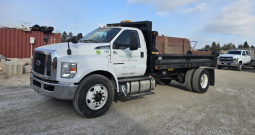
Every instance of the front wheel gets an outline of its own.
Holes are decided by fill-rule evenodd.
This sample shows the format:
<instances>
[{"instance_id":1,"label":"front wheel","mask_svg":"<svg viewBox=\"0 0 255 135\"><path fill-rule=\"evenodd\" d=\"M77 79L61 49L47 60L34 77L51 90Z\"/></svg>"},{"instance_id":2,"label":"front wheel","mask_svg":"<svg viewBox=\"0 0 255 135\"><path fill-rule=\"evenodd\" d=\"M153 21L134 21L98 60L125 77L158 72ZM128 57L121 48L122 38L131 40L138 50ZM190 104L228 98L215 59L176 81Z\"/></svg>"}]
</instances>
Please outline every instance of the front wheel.
<instances>
[{"instance_id":1,"label":"front wheel","mask_svg":"<svg viewBox=\"0 0 255 135\"><path fill-rule=\"evenodd\" d=\"M242 64L240 63L238 63L237 67L237 71L241 71L242 69Z\"/></svg>"},{"instance_id":2,"label":"front wheel","mask_svg":"<svg viewBox=\"0 0 255 135\"><path fill-rule=\"evenodd\" d=\"M218 65L217 66L218 69L222 69L222 66Z\"/></svg>"},{"instance_id":3,"label":"front wheel","mask_svg":"<svg viewBox=\"0 0 255 135\"><path fill-rule=\"evenodd\" d=\"M114 93L112 84L109 79L101 75L97 75L95 74L87 77L81 81L77 89L75 96L73 100L73 105L75 109L78 113L84 117L92 118L101 116L107 112L111 105L113 100L113 95Z\"/></svg>"},{"instance_id":4,"label":"front wheel","mask_svg":"<svg viewBox=\"0 0 255 135\"><path fill-rule=\"evenodd\" d=\"M206 69L200 68L196 70L193 76L192 85L195 92L200 93L204 93L208 90L210 83L210 75L208 70Z\"/></svg>"}]
</instances>

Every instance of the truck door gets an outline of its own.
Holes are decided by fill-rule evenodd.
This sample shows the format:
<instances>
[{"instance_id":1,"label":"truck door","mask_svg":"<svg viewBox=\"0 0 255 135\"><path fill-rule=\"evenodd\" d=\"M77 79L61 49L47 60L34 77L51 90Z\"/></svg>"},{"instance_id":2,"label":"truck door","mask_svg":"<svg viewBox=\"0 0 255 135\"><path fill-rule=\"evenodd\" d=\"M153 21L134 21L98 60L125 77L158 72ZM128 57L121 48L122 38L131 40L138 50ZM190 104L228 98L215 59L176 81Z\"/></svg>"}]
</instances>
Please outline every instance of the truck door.
<instances>
[{"instance_id":1,"label":"truck door","mask_svg":"<svg viewBox=\"0 0 255 135\"><path fill-rule=\"evenodd\" d=\"M135 30L125 30L121 32L121 33L113 42L112 46L111 47L111 61L113 64L117 77L124 77L139 76L144 75L146 69L146 65L147 55L145 51L146 49L143 41L141 44L141 37L139 37L139 33ZM116 43L124 45L126 44L126 45L130 44L130 34L132 31L137 33L138 45L138 49L136 50L130 50L129 47L124 47L116 48L114 44Z\"/></svg>"},{"instance_id":2,"label":"truck door","mask_svg":"<svg viewBox=\"0 0 255 135\"><path fill-rule=\"evenodd\" d=\"M248 60L247 58L248 58L246 51L243 51L242 54L243 64L247 64Z\"/></svg>"},{"instance_id":3,"label":"truck door","mask_svg":"<svg viewBox=\"0 0 255 135\"><path fill-rule=\"evenodd\" d=\"M247 64L251 63L251 55L249 51L246 51L247 57Z\"/></svg>"}]
</instances>

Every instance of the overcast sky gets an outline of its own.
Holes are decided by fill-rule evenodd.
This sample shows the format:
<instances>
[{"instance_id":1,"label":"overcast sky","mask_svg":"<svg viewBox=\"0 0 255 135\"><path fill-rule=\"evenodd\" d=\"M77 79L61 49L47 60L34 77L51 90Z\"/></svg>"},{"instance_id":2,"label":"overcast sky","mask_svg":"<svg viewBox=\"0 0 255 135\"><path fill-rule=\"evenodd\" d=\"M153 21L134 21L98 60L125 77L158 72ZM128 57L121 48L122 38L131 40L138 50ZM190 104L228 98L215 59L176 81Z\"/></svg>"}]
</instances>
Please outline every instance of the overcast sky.
<instances>
[{"instance_id":1,"label":"overcast sky","mask_svg":"<svg viewBox=\"0 0 255 135\"><path fill-rule=\"evenodd\" d=\"M165 36L189 38L192 41L198 41L197 49L203 47L207 44L211 44L213 41L220 42L221 46L232 41L236 46L247 41L249 45L255 45L255 14L254 10L255 4L255 0L173 0L95 0L91 1L87 0L46 0L42 1L28 0L17 1L11 0L0 0L0 25L12 27L16 25L20 25L24 22L29 22L30 27L35 24L51 26L62 33L63 31L76 33L83 33L83 35L95 29L108 23L117 23L122 20L143 21L148 20L153 22L153 30L158 31L160 35L164 34ZM75 17L76 19L76 30L75 27Z\"/></svg>"}]
</instances>

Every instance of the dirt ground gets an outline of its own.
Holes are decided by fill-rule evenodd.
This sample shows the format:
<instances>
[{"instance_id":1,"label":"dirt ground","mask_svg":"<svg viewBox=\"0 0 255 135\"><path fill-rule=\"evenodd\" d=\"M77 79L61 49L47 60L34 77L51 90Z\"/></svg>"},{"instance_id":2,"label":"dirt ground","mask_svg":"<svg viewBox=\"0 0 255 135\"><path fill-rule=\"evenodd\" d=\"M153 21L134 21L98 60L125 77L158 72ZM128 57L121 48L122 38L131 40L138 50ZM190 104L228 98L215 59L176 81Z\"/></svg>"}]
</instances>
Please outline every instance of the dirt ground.
<instances>
[{"instance_id":1,"label":"dirt ground","mask_svg":"<svg viewBox=\"0 0 255 135\"><path fill-rule=\"evenodd\" d=\"M238 135L245 134L255 134L255 69L251 68L247 68L242 71L237 71L228 69L216 70L216 85L212 87L204 94L199 94L186 91L184 85L173 81L169 86L159 86L154 90L155 94L129 100L118 101L118 103L114 103L106 114L98 118L88 119L82 117L75 112L71 101L67 101L54 99L43 96L33 91L29 86L29 74L10 76L0 75L0 134L92 134L182 134L234 134Z\"/></svg>"}]
</instances>

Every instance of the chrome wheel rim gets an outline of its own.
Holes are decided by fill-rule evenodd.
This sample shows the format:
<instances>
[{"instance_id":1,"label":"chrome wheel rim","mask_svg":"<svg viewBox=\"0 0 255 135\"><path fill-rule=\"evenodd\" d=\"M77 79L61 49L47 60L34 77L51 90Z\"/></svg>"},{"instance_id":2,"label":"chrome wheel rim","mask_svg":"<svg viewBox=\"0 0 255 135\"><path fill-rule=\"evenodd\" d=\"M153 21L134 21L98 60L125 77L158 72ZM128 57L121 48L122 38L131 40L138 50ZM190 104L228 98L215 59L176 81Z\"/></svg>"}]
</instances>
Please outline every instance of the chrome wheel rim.
<instances>
[{"instance_id":1,"label":"chrome wheel rim","mask_svg":"<svg viewBox=\"0 0 255 135\"><path fill-rule=\"evenodd\" d=\"M207 87L208 83L208 78L207 74L203 74L201 77L200 82L202 88L205 89Z\"/></svg>"},{"instance_id":2,"label":"chrome wheel rim","mask_svg":"<svg viewBox=\"0 0 255 135\"><path fill-rule=\"evenodd\" d=\"M97 84L93 86L92 86L87 93L86 98L86 103L89 108L93 110L97 110L103 107L107 101L108 96L108 92L105 86L101 84Z\"/></svg>"}]
</instances>

